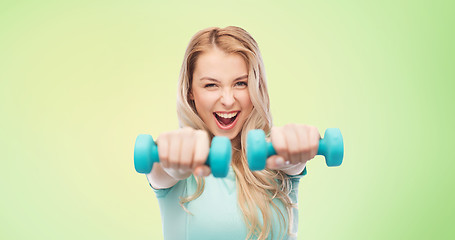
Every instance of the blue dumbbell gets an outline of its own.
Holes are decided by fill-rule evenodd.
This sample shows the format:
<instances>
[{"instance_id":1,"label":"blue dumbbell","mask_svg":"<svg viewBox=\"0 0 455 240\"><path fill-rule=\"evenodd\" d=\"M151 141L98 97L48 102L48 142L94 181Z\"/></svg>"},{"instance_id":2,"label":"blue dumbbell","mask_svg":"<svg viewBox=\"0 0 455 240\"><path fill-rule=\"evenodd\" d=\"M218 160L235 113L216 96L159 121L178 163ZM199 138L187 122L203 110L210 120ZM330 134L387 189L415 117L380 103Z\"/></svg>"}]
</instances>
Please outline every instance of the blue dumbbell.
<instances>
[{"instance_id":1,"label":"blue dumbbell","mask_svg":"<svg viewBox=\"0 0 455 240\"><path fill-rule=\"evenodd\" d=\"M263 130L256 129L248 131L247 140L247 158L250 169L254 171L257 170L263 170L266 165L266 159L271 156L277 154L271 142L267 142L265 138L265 134ZM344 151L343 139L340 130L337 128L330 128L325 131L324 139L320 139L319 144L317 155L321 155L325 156L326 165L330 167L339 166L341 165L343 159ZM303 174L306 175L306 167Z\"/></svg>"},{"instance_id":2,"label":"blue dumbbell","mask_svg":"<svg viewBox=\"0 0 455 240\"><path fill-rule=\"evenodd\" d=\"M225 177L227 176L231 160L231 143L229 138L220 136L215 136L212 140L211 145L206 163L211 169L213 176L218 177ZM140 134L136 139L134 150L134 163L135 169L138 173L147 174L151 172L154 163L159 161L158 148L151 135L144 134Z\"/></svg>"}]
</instances>

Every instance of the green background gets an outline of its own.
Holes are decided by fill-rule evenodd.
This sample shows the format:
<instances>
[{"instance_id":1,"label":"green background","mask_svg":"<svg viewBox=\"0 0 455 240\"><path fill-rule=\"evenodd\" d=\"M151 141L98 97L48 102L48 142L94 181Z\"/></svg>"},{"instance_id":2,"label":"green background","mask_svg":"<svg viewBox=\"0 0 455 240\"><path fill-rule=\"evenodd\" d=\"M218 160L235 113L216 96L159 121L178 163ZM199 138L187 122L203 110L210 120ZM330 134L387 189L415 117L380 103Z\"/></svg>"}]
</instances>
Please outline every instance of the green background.
<instances>
[{"instance_id":1,"label":"green background","mask_svg":"<svg viewBox=\"0 0 455 240\"><path fill-rule=\"evenodd\" d=\"M178 128L176 109L176 84L185 49L192 35L206 27L236 25L248 30L259 44L266 68L274 124L300 123L317 126L321 134L329 127L340 127L345 143L345 157L342 167L328 169L320 156L308 163L309 175L304 178L299 187L299 239L454 239L455 235L454 144L455 60L453 1L254 1L190 1L22 1L2 0L0 7L0 239L162 239L160 214L156 199L144 176L136 173L133 167L133 146L137 134L148 133L155 135Z\"/></svg>"}]
</instances>

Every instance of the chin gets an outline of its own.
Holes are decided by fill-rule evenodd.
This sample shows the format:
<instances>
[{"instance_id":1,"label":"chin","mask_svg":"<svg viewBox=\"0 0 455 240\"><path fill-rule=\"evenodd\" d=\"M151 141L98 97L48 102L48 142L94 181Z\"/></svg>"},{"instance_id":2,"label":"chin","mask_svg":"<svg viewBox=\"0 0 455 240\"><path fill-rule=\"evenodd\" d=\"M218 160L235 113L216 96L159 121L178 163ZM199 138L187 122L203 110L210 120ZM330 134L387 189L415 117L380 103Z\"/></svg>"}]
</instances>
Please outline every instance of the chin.
<instances>
[{"instance_id":1,"label":"chin","mask_svg":"<svg viewBox=\"0 0 455 240\"><path fill-rule=\"evenodd\" d=\"M219 129L215 129L218 131L212 131L213 135L216 136L222 136L227 137L231 140L232 140L238 136L240 132L241 131L237 131L226 133L224 133L217 130Z\"/></svg>"},{"instance_id":2,"label":"chin","mask_svg":"<svg viewBox=\"0 0 455 240\"><path fill-rule=\"evenodd\" d=\"M220 136L227 137L231 140L235 138L237 134L233 133L223 133L215 132L214 136L215 135L216 136Z\"/></svg>"}]
</instances>

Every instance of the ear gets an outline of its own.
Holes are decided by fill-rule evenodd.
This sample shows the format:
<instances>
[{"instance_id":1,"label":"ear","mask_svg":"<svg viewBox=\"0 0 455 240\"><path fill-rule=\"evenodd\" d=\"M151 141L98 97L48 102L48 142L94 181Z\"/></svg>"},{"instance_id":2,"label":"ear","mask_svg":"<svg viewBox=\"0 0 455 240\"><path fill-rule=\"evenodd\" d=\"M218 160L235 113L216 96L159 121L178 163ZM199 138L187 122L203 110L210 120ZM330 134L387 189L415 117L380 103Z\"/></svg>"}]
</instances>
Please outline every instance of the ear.
<instances>
[{"instance_id":1,"label":"ear","mask_svg":"<svg viewBox=\"0 0 455 240\"><path fill-rule=\"evenodd\" d=\"M192 90L190 90L188 95L190 99L190 100L194 100L194 96L193 95Z\"/></svg>"}]
</instances>

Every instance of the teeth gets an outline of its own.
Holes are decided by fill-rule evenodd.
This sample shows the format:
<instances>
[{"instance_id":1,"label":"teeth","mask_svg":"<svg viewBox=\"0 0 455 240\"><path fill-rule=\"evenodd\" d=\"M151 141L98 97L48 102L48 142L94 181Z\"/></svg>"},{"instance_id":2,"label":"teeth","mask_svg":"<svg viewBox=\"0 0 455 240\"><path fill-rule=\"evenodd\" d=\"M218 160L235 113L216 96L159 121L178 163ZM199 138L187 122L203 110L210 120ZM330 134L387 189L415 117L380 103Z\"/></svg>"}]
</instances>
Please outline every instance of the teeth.
<instances>
[{"instance_id":1,"label":"teeth","mask_svg":"<svg viewBox=\"0 0 455 240\"><path fill-rule=\"evenodd\" d=\"M223 118L230 118L234 117L239 113L237 112L229 114L219 113L216 112L217 115Z\"/></svg>"}]
</instances>

